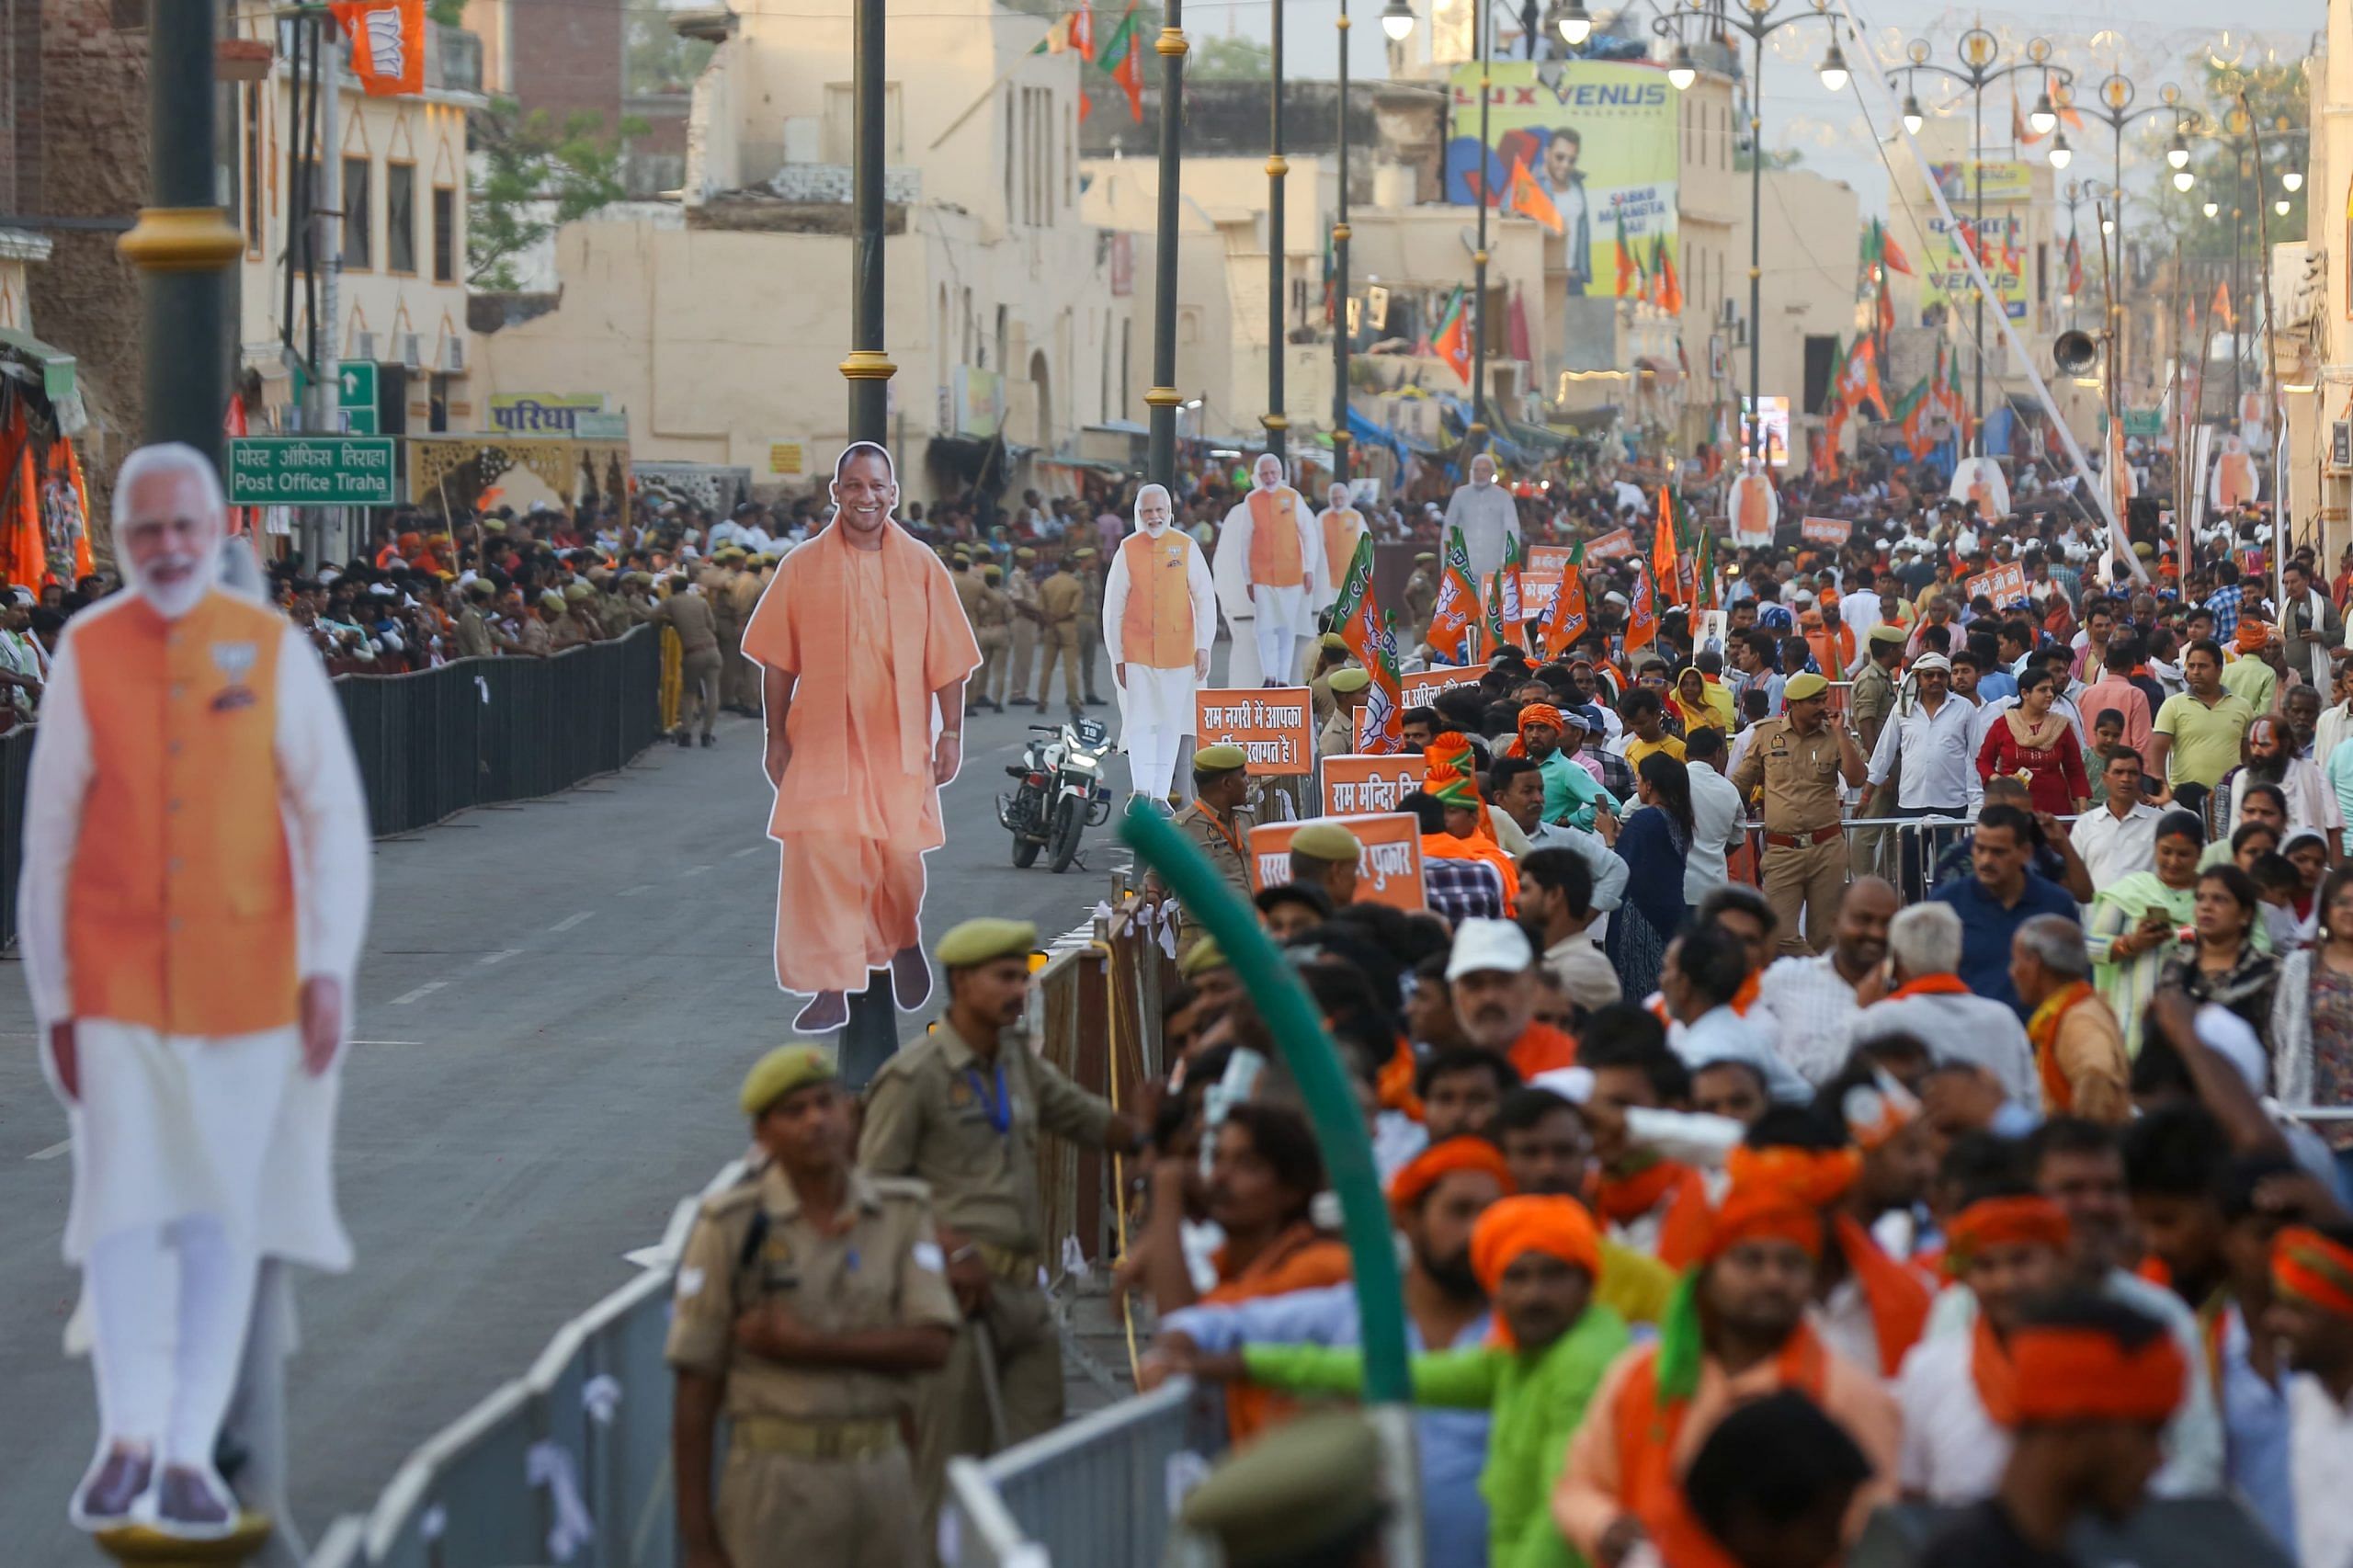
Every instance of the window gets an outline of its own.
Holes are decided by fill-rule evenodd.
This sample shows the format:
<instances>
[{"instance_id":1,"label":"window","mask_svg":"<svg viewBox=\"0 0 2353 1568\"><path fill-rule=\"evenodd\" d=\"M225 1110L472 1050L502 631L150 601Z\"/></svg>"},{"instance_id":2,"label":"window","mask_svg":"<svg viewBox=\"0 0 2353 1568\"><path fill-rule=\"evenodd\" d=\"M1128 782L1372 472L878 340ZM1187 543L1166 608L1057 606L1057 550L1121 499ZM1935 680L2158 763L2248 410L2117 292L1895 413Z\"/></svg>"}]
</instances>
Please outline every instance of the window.
<instances>
[{"instance_id":1,"label":"window","mask_svg":"<svg viewBox=\"0 0 2353 1568\"><path fill-rule=\"evenodd\" d=\"M372 267L372 239L370 219L372 214L371 164L367 158L345 157L342 162L342 182L341 201L343 212L342 262L346 269L367 270Z\"/></svg>"},{"instance_id":2,"label":"window","mask_svg":"<svg viewBox=\"0 0 2353 1568\"><path fill-rule=\"evenodd\" d=\"M457 217L456 193L453 187L437 185L432 193L432 254L434 280L438 283L456 282Z\"/></svg>"},{"instance_id":3,"label":"window","mask_svg":"<svg viewBox=\"0 0 2353 1568\"><path fill-rule=\"evenodd\" d=\"M413 275L416 272L415 167L413 164L388 162L386 167L386 268L393 274Z\"/></svg>"}]
</instances>

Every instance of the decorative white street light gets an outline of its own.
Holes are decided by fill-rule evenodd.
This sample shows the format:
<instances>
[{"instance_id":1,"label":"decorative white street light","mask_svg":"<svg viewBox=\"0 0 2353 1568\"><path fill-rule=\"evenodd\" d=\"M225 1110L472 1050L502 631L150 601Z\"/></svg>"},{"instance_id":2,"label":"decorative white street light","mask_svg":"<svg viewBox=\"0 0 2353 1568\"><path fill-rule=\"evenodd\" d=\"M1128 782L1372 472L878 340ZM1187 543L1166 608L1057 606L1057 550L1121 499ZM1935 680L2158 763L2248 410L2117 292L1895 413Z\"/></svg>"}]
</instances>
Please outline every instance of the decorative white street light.
<instances>
[{"instance_id":1,"label":"decorative white street light","mask_svg":"<svg viewBox=\"0 0 2353 1568\"><path fill-rule=\"evenodd\" d=\"M1697 74L1696 63L1687 45L1678 43L1670 61L1667 74L1670 84L1678 91L1688 90L1693 84Z\"/></svg>"},{"instance_id":2,"label":"decorative white street light","mask_svg":"<svg viewBox=\"0 0 2353 1568\"><path fill-rule=\"evenodd\" d=\"M2029 126L2037 136L2050 133L2058 124L2058 117L2047 86L2040 94L2028 117Z\"/></svg>"},{"instance_id":3,"label":"decorative white street light","mask_svg":"<svg viewBox=\"0 0 2353 1568\"><path fill-rule=\"evenodd\" d=\"M2175 187L2178 191L2186 192L2192 188L2195 183L2196 177L2193 172L2185 168L2174 172L2171 177Z\"/></svg>"},{"instance_id":4,"label":"decorative white street light","mask_svg":"<svg viewBox=\"0 0 2353 1568\"><path fill-rule=\"evenodd\" d=\"M2178 170L2185 168L2190 160L2190 152L2184 135L2177 128L2166 150L2165 159L2172 168Z\"/></svg>"},{"instance_id":5,"label":"decorative white street light","mask_svg":"<svg viewBox=\"0 0 2353 1568\"><path fill-rule=\"evenodd\" d=\"M2072 161L2073 151L2063 131L2057 136L2047 155L2052 168L2064 170Z\"/></svg>"},{"instance_id":6,"label":"decorative white street light","mask_svg":"<svg viewBox=\"0 0 2353 1568\"><path fill-rule=\"evenodd\" d=\"M1903 105L1902 119L1907 131L1915 136L1919 133L1925 119L1920 105L1915 96L1907 92Z\"/></svg>"},{"instance_id":7,"label":"decorative white street light","mask_svg":"<svg viewBox=\"0 0 2353 1568\"><path fill-rule=\"evenodd\" d=\"M1412 34L1416 24L1416 18L1408 0L1390 0L1379 17L1385 35L1392 40L1401 42Z\"/></svg>"},{"instance_id":8,"label":"decorative white street light","mask_svg":"<svg viewBox=\"0 0 2353 1568\"><path fill-rule=\"evenodd\" d=\"M1564 41L1572 46L1582 46L1588 40L1594 27L1594 20L1580 0L1573 0L1558 19L1558 28ZM1677 84L1681 86L1688 84Z\"/></svg>"},{"instance_id":9,"label":"decorative white street light","mask_svg":"<svg viewBox=\"0 0 2353 1568\"><path fill-rule=\"evenodd\" d=\"M2291 169L2281 172L2281 184L2288 192L2292 193L2299 191L2304 182L2304 176L2301 171Z\"/></svg>"},{"instance_id":10,"label":"decorative white street light","mask_svg":"<svg viewBox=\"0 0 2353 1568\"><path fill-rule=\"evenodd\" d=\"M1818 74L1824 87L1833 94L1843 92L1848 84L1850 73L1839 46L1834 38L1818 69Z\"/></svg>"}]
</instances>

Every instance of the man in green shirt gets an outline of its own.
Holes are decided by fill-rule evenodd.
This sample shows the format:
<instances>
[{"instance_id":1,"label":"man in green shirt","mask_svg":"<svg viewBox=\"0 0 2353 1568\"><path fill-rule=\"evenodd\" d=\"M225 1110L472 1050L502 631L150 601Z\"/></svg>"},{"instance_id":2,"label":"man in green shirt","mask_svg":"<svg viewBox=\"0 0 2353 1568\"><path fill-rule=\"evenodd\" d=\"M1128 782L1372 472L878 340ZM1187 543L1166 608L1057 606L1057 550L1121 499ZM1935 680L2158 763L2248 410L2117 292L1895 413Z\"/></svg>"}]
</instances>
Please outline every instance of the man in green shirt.
<instances>
[{"instance_id":1,"label":"man in green shirt","mask_svg":"<svg viewBox=\"0 0 2353 1568\"><path fill-rule=\"evenodd\" d=\"M2251 606L2243 611L2239 637L2242 652L2224 665L2221 677L2223 687L2245 699L2256 715L2271 711L2285 665L2283 645L2276 629L2256 619L2256 612ZM2266 636L2264 642L2251 650L2244 648L2250 635L2257 631Z\"/></svg>"},{"instance_id":2,"label":"man in green shirt","mask_svg":"<svg viewBox=\"0 0 2353 1568\"><path fill-rule=\"evenodd\" d=\"M1520 714L1518 734L1525 755L1537 765L1542 778L1545 796L1541 820L1593 830L1597 806L1615 815L1622 806L1584 767L1571 758L1585 738L1585 721L1575 710L1540 703L1526 706Z\"/></svg>"},{"instance_id":3,"label":"man in green shirt","mask_svg":"<svg viewBox=\"0 0 2353 1568\"><path fill-rule=\"evenodd\" d=\"M1420 1404L1491 1410L1492 1426L1480 1490L1489 1507L1489 1559L1492 1568L1568 1568L1579 1561L1551 1517L1550 1498L1569 1443L1606 1369L1631 1342L1622 1319L1591 1300L1599 1263L1599 1236L1584 1206L1565 1197L1518 1196L1499 1200L1482 1213L1472 1235L1472 1266L1495 1303L1499 1329L1486 1346L1420 1353L1411 1362L1415 1399ZM1193 1364L1197 1376L1240 1376L1263 1386L1304 1393L1353 1393L1362 1387L1363 1353L1357 1348L1252 1344L1235 1357L1203 1357Z\"/></svg>"},{"instance_id":4,"label":"man in green shirt","mask_svg":"<svg viewBox=\"0 0 2353 1568\"><path fill-rule=\"evenodd\" d=\"M2170 786L2194 783L2211 790L2242 758L2245 733L2256 713L2246 699L2223 687L2222 650L2210 639L2189 644L2183 660L2187 689L2166 699L2155 717L2148 763L2149 770L2166 778Z\"/></svg>"}]
</instances>

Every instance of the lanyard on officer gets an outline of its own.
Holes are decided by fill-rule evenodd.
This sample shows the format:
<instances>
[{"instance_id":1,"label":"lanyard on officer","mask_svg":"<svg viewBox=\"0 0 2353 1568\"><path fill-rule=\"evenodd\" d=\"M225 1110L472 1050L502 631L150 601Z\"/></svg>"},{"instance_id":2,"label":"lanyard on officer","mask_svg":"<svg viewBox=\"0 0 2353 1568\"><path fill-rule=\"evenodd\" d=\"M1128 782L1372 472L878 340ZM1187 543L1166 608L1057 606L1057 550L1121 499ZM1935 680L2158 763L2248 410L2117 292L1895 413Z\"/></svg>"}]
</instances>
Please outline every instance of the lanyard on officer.
<instances>
[{"instance_id":1,"label":"lanyard on officer","mask_svg":"<svg viewBox=\"0 0 2353 1568\"><path fill-rule=\"evenodd\" d=\"M983 1104L989 1124L995 1132L1001 1135L1008 1131L1010 1121L1010 1102L1006 1082L1004 1063L1000 1061L995 1064L995 1098L991 1097L987 1088L976 1070L967 1068L965 1075L975 1095Z\"/></svg>"}]
</instances>

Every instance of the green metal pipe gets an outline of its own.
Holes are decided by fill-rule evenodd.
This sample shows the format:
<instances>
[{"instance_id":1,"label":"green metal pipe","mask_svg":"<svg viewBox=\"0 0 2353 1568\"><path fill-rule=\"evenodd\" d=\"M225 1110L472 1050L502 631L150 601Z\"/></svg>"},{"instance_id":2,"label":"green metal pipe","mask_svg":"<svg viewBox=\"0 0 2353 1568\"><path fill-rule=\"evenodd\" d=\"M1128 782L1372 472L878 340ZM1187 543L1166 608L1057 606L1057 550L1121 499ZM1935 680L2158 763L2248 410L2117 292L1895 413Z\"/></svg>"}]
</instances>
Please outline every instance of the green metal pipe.
<instances>
[{"instance_id":1,"label":"green metal pipe","mask_svg":"<svg viewBox=\"0 0 2353 1568\"><path fill-rule=\"evenodd\" d=\"M1308 993L1253 915L1201 854L1139 799L1122 818L1121 837L1182 901L1188 917L1215 939L1251 997L1300 1089L1335 1192L1342 1205L1344 1238L1351 1254L1365 1361L1364 1388L1367 1403L1410 1403L1404 1304L1389 1214L1357 1096Z\"/></svg>"}]
</instances>

